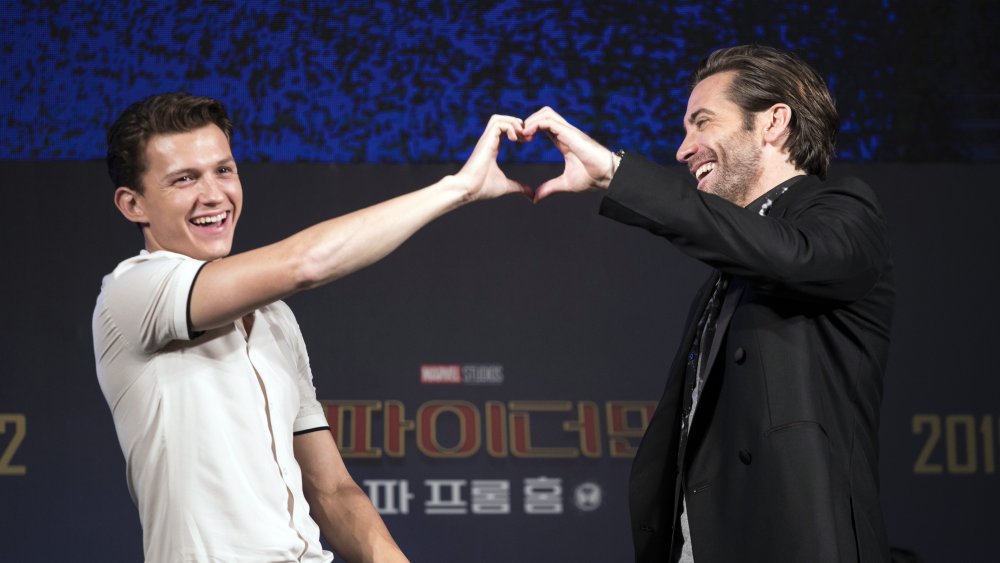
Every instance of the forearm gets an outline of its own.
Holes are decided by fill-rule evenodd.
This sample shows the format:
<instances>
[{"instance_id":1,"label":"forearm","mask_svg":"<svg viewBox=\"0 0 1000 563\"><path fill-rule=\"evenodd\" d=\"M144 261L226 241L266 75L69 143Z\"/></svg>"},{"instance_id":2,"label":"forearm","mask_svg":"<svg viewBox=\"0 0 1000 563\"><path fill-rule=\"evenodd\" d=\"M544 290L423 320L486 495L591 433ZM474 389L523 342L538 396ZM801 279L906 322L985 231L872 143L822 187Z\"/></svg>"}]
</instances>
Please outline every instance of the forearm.
<instances>
[{"instance_id":1,"label":"forearm","mask_svg":"<svg viewBox=\"0 0 1000 563\"><path fill-rule=\"evenodd\" d=\"M281 243L281 252L296 256L299 288L316 287L338 279L378 261L388 255L419 230L434 220L469 201L467 192L453 176L448 176L434 184L343 216L323 222L292 236Z\"/></svg>"},{"instance_id":2,"label":"forearm","mask_svg":"<svg viewBox=\"0 0 1000 563\"><path fill-rule=\"evenodd\" d=\"M206 265L198 279L191 302L191 321L196 330L210 329L232 321L262 306L300 291L325 284L356 271L385 257L421 228L438 217L468 201L466 187L452 176L448 176L434 184L355 212L319 223L274 244L228 257Z\"/></svg>"},{"instance_id":3,"label":"forearm","mask_svg":"<svg viewBox=\"0 0 1000 563\"><path fill-rule=\"evenodd\" d=\"M311 515L318 524L323 535L337 553L347 561L352 563L369 562L404 562L408 561L392 538L380 516L368 498L356 483L349 481L332 493L313 492L311 496Z\"/></svg>"},{"instance_id":4,"label":"forearm","mask_svg":"<svg viewBox=\"0 0 1000 563\"><path fill-rule=\"evenodd\" d=\"M192 290L189 311L191 328L196 331L211 329L231 322L262 306L301 290L322 285L349 274L386 256L421 228L443 214L469 201L489 199L512 193L531 195L531 189L522 183L508 179L496 163L500 140L505 137L511 141L521 140L521 120L506 116L492 116L469 158L460 171L425 188L341 217L318 224L275 244L212 262L202 269Z\"/></svg>"},{"instance_id":5,"label":"forearm","mask_svg":"<svg viewBox=\"0 0 1000 563\"><path fill-rule=\"evenodd\" d=\"M875 283L888 262L887 232L872 193L859 182L847 179L837 183L803 179L796 187L799 191L783 196L779 203L787 204L783 210L766 219L713 195L698 192L670 170L638 157L628 157L623 162L602 205L601 213L624 223L641 227L668 239L681 251L726 273L779 285L783 290L823 299L852 300L864 295Z\"/></svg>"}]
</instances>

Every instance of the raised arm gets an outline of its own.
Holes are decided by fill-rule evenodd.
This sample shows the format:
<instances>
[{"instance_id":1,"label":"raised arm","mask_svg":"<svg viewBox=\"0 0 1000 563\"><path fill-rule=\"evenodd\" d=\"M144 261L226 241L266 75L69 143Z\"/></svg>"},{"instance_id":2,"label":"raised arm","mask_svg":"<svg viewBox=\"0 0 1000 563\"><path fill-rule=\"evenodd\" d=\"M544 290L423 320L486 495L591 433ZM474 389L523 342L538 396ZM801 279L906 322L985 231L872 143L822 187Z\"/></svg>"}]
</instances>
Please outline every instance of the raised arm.
<instances>
[{"instance_id":1,"label":"raised arm","mask_svg":"<svg viewBox=\"0 0 1000 563\"><path fill-rule=\"evenodd\" d=\"M503 136L512 141L522 140L522 123L520 119L493 115L469 158L460 171L424 188L313 226L274 244L214 261L204 267L194 286L190 306L191 325L194 330L205 330L226 324L264 305L302 290L326 284L375 262L389 254L422 227L444 214L469 202L493 198L512 193L520 193L530 197L532 192L529 187L507 178L495 162Z\"/></svg>"}]
</instances>

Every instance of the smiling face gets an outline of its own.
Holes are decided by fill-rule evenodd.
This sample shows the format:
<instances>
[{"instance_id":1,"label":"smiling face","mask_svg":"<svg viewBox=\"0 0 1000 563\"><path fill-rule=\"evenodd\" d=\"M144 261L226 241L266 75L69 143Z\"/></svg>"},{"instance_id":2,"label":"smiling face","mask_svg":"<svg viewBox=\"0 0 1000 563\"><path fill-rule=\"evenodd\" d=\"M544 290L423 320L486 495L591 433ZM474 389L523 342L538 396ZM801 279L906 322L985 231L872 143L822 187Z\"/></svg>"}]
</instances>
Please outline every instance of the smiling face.
<instances>
[{"instance_id":1,"label":"smiling face","mask_svg":"<svg viewBox=\"0 0 1000 563\"><path fill-rule=\"evenodd\" d=\"M727 92L734 75L729 71L708 76L697 84L690 95L684 124L686 132L685 138L677 152L677 160L687 166L698 182L698 190L717 195L741 206L749 204L762 187L762 141L755 128L746 129L743 110L729 99Z\"/></svg>"},{"instance_id":2,"label":"smiling face","mask_svg":"<svg viewBox=\"0 0 1000 563\"><path fill-rule=\"evenodd\" d=\"M165 250L204 260L211 260L229 255L242 204L242 189L227 137L217 125L208 125L189 132L153 136L147 144L145 153L146 169L141 178L143 193L121 186L116 192L116 203L126 218L142 225L147 251Z\"/></svg>"}]
</instances>

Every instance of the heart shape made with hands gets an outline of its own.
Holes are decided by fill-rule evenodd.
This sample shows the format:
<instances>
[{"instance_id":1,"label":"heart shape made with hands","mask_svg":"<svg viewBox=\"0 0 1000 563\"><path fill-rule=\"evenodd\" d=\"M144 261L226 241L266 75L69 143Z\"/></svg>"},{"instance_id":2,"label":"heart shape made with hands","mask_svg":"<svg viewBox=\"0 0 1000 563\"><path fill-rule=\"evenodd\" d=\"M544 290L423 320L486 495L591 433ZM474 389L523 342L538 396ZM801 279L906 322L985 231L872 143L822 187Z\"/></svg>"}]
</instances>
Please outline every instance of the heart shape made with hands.
<instances>
[{"instance_id":1,"label":"heart shape made with hands","mask_svg":"<svg viewBox=\"0 0 1000 563\"><path fill-rule=\"evenodd\" d=\"M564 159L564 170L562 174L543 182L533 189L519 182L503 178L516 185L517 189L537 202L555 193L562 192L582 192L607 188L621 158L598 143L549 107L545 107L523 120L512 116L493 115L484 136L491 135L495 144L492 148L494 165L498 173L503 175L496 161L499 151L500 140L504 137L515 143L529 143L543 132L553 143Z\"/></svg>"}]
</instances>

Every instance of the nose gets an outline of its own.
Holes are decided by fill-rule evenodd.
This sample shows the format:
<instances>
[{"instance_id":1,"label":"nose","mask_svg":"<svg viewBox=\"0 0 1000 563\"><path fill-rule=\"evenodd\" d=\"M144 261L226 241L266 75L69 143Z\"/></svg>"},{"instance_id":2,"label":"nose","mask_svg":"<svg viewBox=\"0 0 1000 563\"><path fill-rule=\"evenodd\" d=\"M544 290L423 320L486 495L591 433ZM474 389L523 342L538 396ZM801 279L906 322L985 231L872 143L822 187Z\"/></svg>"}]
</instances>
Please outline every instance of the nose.
<instances>
[{"instance_id":1,"label":"nose","mask_svg":"<svg viewBox=\"0 0 1000 563\"><path fill-rule=\"evenodd\" d=\"M687 163L690 159L697 151L698 146L690 134L686 134L676 153L676 158L679 163Z\"/></svg>"},{"instance_id":2,"label":"nose","mask_svg":"<svg viewBox=\"0 0 1000 563\"><path fill-rule=\"evenodd\" d=\"M221 203L224 199L224 195L218 180L211 175L204 175L198 183L199 189L199 199L204 203L208 204Z\"/></svg>"}]
</instances>

